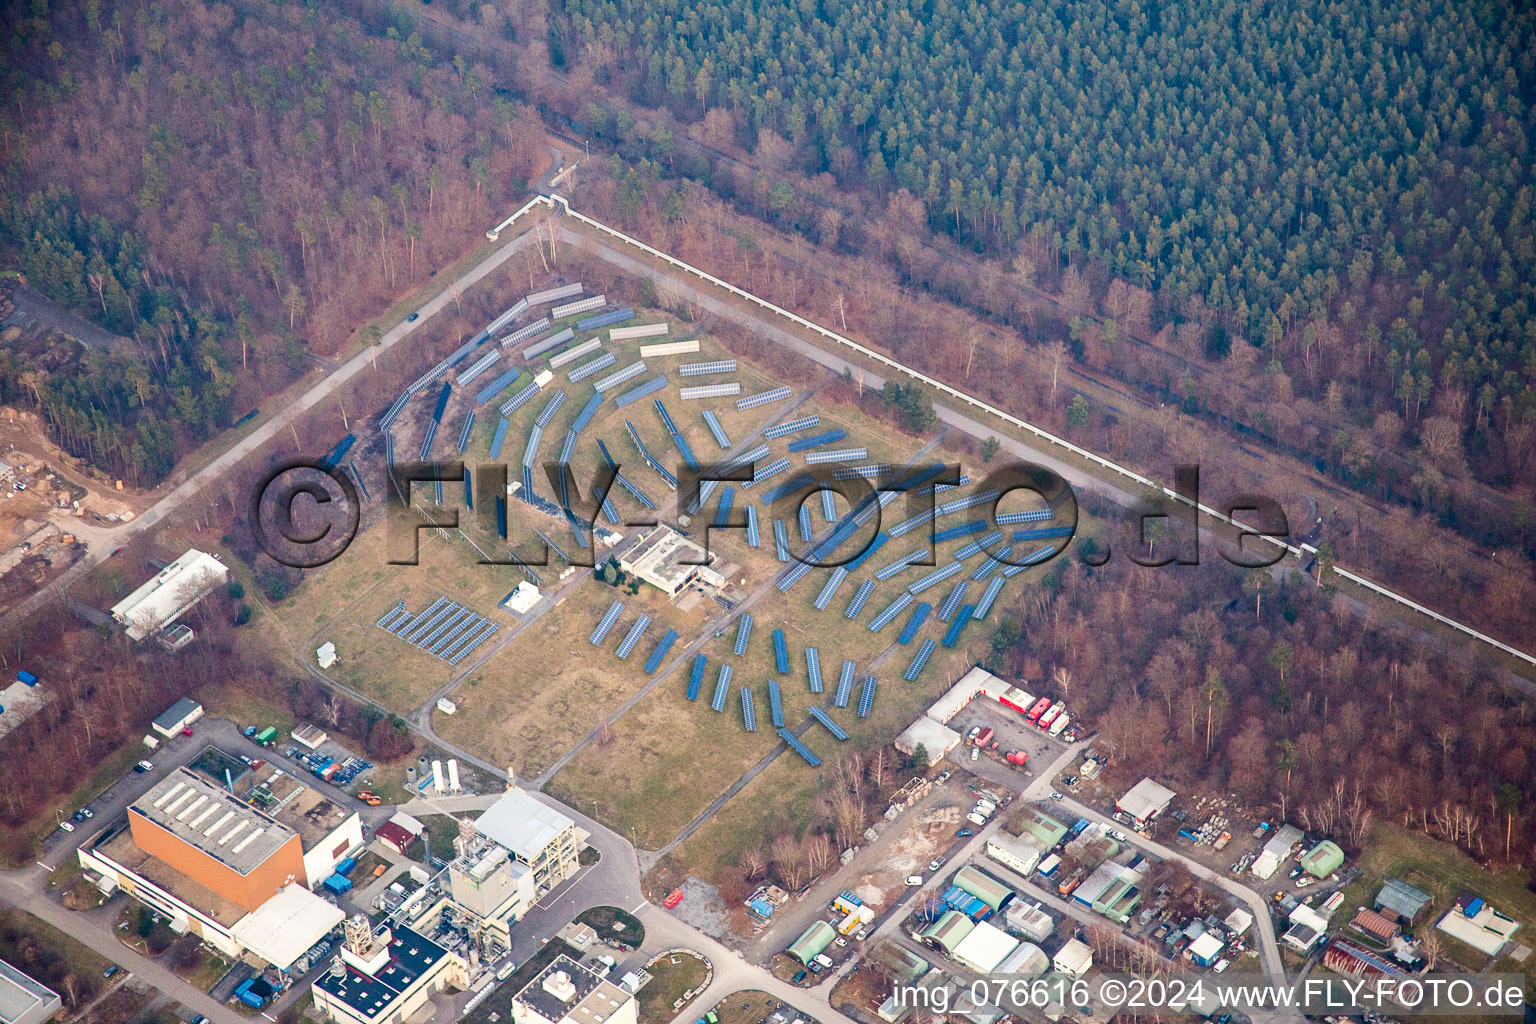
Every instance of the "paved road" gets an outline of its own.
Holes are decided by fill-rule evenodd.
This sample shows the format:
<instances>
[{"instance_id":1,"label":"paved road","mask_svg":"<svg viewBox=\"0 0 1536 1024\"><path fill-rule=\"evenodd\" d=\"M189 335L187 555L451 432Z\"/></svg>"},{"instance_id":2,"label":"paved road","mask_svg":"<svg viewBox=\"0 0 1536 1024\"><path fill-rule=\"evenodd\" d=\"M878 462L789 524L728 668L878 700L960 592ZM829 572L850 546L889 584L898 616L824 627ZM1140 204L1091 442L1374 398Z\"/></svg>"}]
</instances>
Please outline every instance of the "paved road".
<instances>
[{"instance_id":1,"label":"paved road","mask_svg":"<svg viewBox=\"0 0 1536 1024\"><path fill-rule=\"evenodd\" d=\"M283 410L169 492L147 511L113 532L114 544L121 545L192 501L195 496L361 372L372 366L376 356L400 343L431 320L435 314L456 302L455 297L491 273L517 252L537 241L535 234L525 231L505 244L419 307L420 316L415 322L402 321L383 335L378 347L368 347L335 369ZM113 545L94 545L83 559L6 613L6 617L25 617L74 580L112 556Z\"/></svg>"}]
</instances>

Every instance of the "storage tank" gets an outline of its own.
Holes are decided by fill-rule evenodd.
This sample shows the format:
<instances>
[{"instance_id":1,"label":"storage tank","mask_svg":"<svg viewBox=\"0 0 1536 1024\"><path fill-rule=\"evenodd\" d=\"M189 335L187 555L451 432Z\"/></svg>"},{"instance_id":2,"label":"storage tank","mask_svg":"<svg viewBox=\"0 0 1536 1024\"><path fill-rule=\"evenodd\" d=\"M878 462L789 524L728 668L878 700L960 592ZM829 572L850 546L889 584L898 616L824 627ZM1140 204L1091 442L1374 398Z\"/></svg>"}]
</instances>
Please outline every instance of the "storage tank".
<instances>
[{"instance_id":1,"label":"storage tank","mask_svg":"<svg viewBox=\"0 0 1536 1024\"><path fill-rule=\"evenodd\" d=\"M435 790L439 795L445 792L445 786L443 765L441 760L433 760L432 764L433 782Z\"/></svg>"},{"instance_id":2,"label":"storage tank","mask_svg":"<svg viewBox=\"0 0 1536 1024\"><path fill-rule=\"evenodd\" d=\"M461 787L459 777L457 759L449 759L447 763L449 788L453 792L459 792Z\"/></svg>"}]
</instances>

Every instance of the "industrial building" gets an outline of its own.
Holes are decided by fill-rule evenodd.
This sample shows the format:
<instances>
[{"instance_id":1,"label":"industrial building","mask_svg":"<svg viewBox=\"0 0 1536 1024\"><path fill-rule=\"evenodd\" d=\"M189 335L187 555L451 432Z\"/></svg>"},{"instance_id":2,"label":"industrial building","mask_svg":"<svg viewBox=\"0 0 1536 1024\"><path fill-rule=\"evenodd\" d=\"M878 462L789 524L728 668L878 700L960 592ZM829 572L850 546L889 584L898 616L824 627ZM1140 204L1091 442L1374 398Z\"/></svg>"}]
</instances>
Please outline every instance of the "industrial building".
<instances>
[{"instance_id":1,"label":"industrial building","mask_svg":"<svg viewBox=\"0 0 1536 1024\"><path fill-rule=\"evenodd\" d=\"M521 789L512 789L473 822L474 831L506 849L515 860L531 869L534 894L540 896L577 873L579 848L589 835L569 817Z\"/></svg>"},{"instance_id":2,"label":"industrial building","mask_svg":"<svg viewBox=\"0 0 1536 1024\"><path fill-rule=\"evenodd\" d=\"M43 1024L62 1008L62 1001L58 994L4 960L0 960L0 1024Z\"/></svg>"},{"instance_id":3,"label":"industrial building","mask_svg":"<svg viewBox=\"0 0 1536 1024\"><path fill-rule=\"evenodd\" d=\"M564 955L557 957L532 981L512 998L511 1011L514 1024L638 1024L638 1006L632 994Z\"/></svg>"},{"instance_id":4,"label":"industrial building","mask_svg":"<svg viewBox=\"0 0 1536 1024\"><path fill-rule=\"evenodd\" d=\"M1327 930L1328 919L1305 904L1298 904L1289 915L1289 926L1285 933L1281 936L1281 940L1303 955L1308 954Z\"/></svg>"},{"instance_id":5,"label":"industrial building","mask_svg":"<svg viewBox=\"0 0 1536 1024\"><path fill-rule=\"evenodd\" d=\"M951 953L954 959L983 975L991 974L1020 946L1019 941L1001 929L985 921L977 923L955 946Z\"/></svg>"},{"instance_id":6,"label":"industrial building","mask_svg":"<svg viewBox=\"0 0 1536 1024\"><path fill-rule=\"evenodd\" d=\"M1005 914L1005 923L1009 929L1036 943L1044 941L1052 935L1055 929L1055 920L1040 907L1024 903L1020 900L1015 900L1009 906Z\"/></svg>"},{"instance_id":7,"label":"industrial building","mask_svg":"<svg viewBox=\"0 0 1536 1024\"><path fill-rule=\"evenodd\" d=\"M1437 924L1437 929L1490 956L1497 955L1520 927L1520 923L1493 908L1482 899L1469 894L1463 894Z\"/></svg>"},{"instance_id":8,"label":"industrial building","mask_svg":"<svg viewBox=\"0 0 1536 1024\"><path fill-rule=\"evenodd\" d=\"M1166 810L1176 795L1172 790L1149 778L1143 778L1116 803L1117 810L1131 818L1135 828L1141 829Z\"/></svg>"},{"instance_id":9,"label":"industrial building","mask_svg":"<svg viewBox=\"0 0 1536 1024\"><path fill-rule=\"evenodd\" d=\"M812 960L826 949L836 939L836 932L828 922L818 920L809 926L786 951L788 955L805 965L809 965Z\"/></svg>"},{"instance_id":10,"label":"industrial building","mask_svg":"<svg viewBox=\"0 0 1536 1024\"><path fill-rule=\"evenodd\" d=\"M909 758L914 757L919 745L923 748L930 764L939 761L959 744L961 738L959 732L925 715L919 717L894 740L895 749Z\"/></svg>"},{"instance_id":11,"label":"industrial building","mask_svg":"<svg viewBox=\"0 0 1536 1024\"><path fill-rule=\"evenodd\" d=\"M460 835L455 841L456 858L448 865L449 895L456 907L471 917L475 925L504 948L511 946L511 924L521 919L536 901L533 869L513 856L508 849L476 833Z\"/></svg>"},{"instance_id":12,"label":"industrial building","mask_svg":"<svg viewBox=\"0 0 1536 1024\"><path fill-rule=\"evenodd\" d=\"M723 584L724 580L709 567L710 557L704 548L664 524L656 526L618 556L620 568L674 598L694 579L701 578L713 585Z\"/></svg>"},{"instance_id":13,"label":"industrial building","mask_svg":"<svg viewBox=\"0 0 1536 1024\"><path fill-rule=\"evenodd\" d=\"M949 955L953 955L955 950L975 926L975 922L967 915L957 910L950 909L920 933L922 939Z\"/></svg>"},{"instance_id":14,"label":"industrial building","mask_svg":"<svg viewBox=\"0 0 1536 1024\"><path fill-rule=\"evenodd\" d=\"M1319 879L1325 878L1342 867L1345 859L1342 849L1331 840L1322 840L1300 859L1300 863L1306 872Z\"/></svg>"},{"instance_id":15,"label":"industrial building","mask_svg":"<svg viewBox=\"0 0 1536 1024\"><path fill-rule=\"evenodd\" d=\"M198 701L184 697L178 700L152 722L152 729L165 738L172 738L204 715L204 708Z\"/></svg>"},{"instance_id":16,"label":"industrial building","mask_svg":"<svg viewBox=\"0 0 1536 1024\"><path fill-rule=\"evenodd\" d=\"M358 914L346 922L346 940L328 970L312 984L315 1007L340 1024L394 1024L405 1021L425 1005L431 993L452 984L464 988L467 984L465 963L449 951L407 927L398 925L373 933L366 917Z\"/></svg>"},{"instance_id":17,"label":"industrial building","mask_svg":"<svg viewBox=\"0 0 1536 1024\"><path fill-rule=\"evenodd\" d=\"M419 820L403 812L398 812L376 829L375 838L392 847L403 855L410 846L422 832L424 827Z\"/></svg>"},{"instance_id":18,"label":"industrial building","mask_svg":"<svg viewBox=\"0 0 1536 1024\"><path fill-rule=\"evenodd\" d=\"M1006 867L1026 877L1034 871L1043 853L1041 846L1032 839L1016 837L1000 830L988 838L985 851L989 857Z\"/></svg>"},{"instance_id":19,"label":"industrial building","mask_svg":"<svg viewBox=\"0 0 1536 1024\"><path fill-rule=\"evenodd\" d=\"M300 883L292 883L232 926L231 933L246 952L282 971L287 971L298 958L344 921L346 915L340 908L311 892Z\"/></svg>"},{"instance_id":20,"label":"industrial building","mask_svg":"<svg viewBox=\"0 0 1536 1024\"><path fill-rule=\"evenodd\" d=\"M136 642L173 623L215 587L228 581L228 569L216 556L196 549L189 549L117 604L111 610L112 617L126 628L127 635Z\"/></svg>"},{"instance_id":21,"label":"industrial building","mask_svg":"<svg viewBox=\"0 0 1536 1024\"><path fill-rule=\"evenodd\" d=\"M977 696L986 696L1012 707L1016 706L1006 699L1010 693L1019 692L1012 685L982 668L973 667L897 737L895 744L896 750L910 757L919 743L928 753L930 761L937 761L960 743L960 734L946 724Z\"/></svg>"},{"instance_id":22,"label":"industrial building","mask_svg":"<svg viewBox=\"0 0 1536 1024\"><path fill-rule=\"evenodd\" d=\"M1071 938L1053 957L1053 966L1056 971L1073 976L1081 976L1091 968L1093 961L1092 948L1077 938Z\"/></svg>"},{"instance_id":23,"label":"industrial building","mask_svg":"<svg viewBox=\"0 0 1536 1024\"><path fill-rule=\"evenodd\" d=\"M967 864L955 873L953 884L981 900L995 911L1003 909L1017 895L1007 885Z\"/></svg>"},{"instance_id":24,"label":"industrial building","mask_svg":"<svg viewBox=\"0 0 1536 1024\"><path fill-rule=\"evenodd\" d=\"M307 891L333 873L336 865L363 842L359 816L277 768L251 786L249 799L266 807L265 811L190 768L181 767L130 804L124 821L114 823L78 850L78 860L98 887L109 893L122 888L166 917L173 932L194 934L227 955L237 958L249 952L281 968L283 957L271 958L272 947L255 950L244 941L267 933L269 920L286 915L289 941L307 940L301 950L318 941L336 922L321 924L320 915L304 913L304 900L330 906ZM265 916L246 925L245 917L260 912Z\"/></svg>"},{"instance_id":25,"label":"industrial building","mask_svg":"<svg viewBox=\"0 0 1536 1024\"><path fill-rule=\"evenodd\" d=\"M1022 810L1023 826L1020 834L1021 838L1031 839L1039 845L1043 851L1051 850L1064 839L1069 830L1068 826L1032 807L1026 805Z\"/></svg>"},{"instance_id":26,"label":"industrial building","mask_svg":"<svg viewBox=\"0 0 1536 1024\"><path fill-rule=\"evenodd\" d=\"M1379 911L1395 915L1403 924L1412 925L1432 902L1430 895L1400 879L1387 879L1374 900L1373 908Z\"/></svg>"},{"instance_id":27,"label":"industrial building","mask_svg":"<svg viewBox=\"0 0 1536 1024\"><path fill-rule=\"evenodd\" d=\"M1282 823L1265 844L1249 869L1257 878L1266 879L1272 877L1281 864L1285 862L1303 838L1303 832L1295 826Z\"/></svg>"}]
</instances>

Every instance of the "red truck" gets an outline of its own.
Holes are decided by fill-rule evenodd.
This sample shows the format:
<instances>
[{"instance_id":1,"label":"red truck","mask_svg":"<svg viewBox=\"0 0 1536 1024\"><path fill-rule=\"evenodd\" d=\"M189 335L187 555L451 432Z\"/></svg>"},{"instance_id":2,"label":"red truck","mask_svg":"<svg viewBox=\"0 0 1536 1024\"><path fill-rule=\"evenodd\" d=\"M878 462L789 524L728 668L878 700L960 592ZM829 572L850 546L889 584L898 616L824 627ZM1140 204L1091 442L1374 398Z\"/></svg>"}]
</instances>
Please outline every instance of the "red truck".
<instances>
[{"instance_id":1,"label":"red truck","mask_svg":"<svg viewBox=\"0 0 1536 1024\"><path fill-rule=\"evenodd\" d=\"M1038 722L1039 718L1052 706L1052 701L1047 697L1042 697L1035 703L1026 716L1030 722Z\"/></svg>"},{"instance_id":2,"label":"red truck","mask_svg":"<svg viewBox=\"0 0 1536 1024\"><path fill-rule=\"evenodd\" d=\"M671 891L664 900L664 907L667 909L673 909L682 901L685 893L679 888Z\"/></svg>"}]
</instances>

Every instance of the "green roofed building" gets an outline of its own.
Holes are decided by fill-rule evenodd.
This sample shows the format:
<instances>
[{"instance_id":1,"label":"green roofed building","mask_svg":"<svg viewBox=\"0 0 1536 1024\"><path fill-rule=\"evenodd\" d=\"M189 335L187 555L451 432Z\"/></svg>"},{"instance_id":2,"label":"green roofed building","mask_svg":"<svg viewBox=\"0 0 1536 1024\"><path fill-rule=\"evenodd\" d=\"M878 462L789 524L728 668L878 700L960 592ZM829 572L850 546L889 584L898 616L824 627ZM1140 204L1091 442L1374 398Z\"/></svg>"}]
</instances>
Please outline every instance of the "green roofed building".
<instances>
[{"instance_id":1,"label":"green roofed building","mask_svg":"<svg viewBox=\"0 0 1536 1024\"><path fill-rule=\"evenodd\" d=\"M1109 886L1092 904L1092 909L1109 919L1122 924L1127 923L1141 901L1141 893L1135 881L1125 877L1120 877Z\"/></svg>"},{"instance_id":2,"label":"green roofed building","mask_svg":"<svg viewBox=\"0 0 1536 1024\"><path fill-rule=\"evenodd\" d=\"M966 915L957 910L949 910L921 933L921 937L947 954L952 954L955 947L975 928L975 923Z\"/></svg>"},{"instance_id":3,"label":"green roofed building","mask_svg":"<svg viewBox=\"0 0 1536 1024\"><path fill-rule=\"evenodd\" d=\"M1341 848L1330 840L1322 840L1300 859L1301 865L1308 873L1317 878L1324 878L1336 871L1343 865L1345 857Z\"/></svg>"},{"instance_id":4,"label":"green roofed building","mask_svg":"<svg viewBox=\"0 0 1536 1024\"><path fill-rule=\"evenodd\" d=\"M836 932L826 921L816 921L787 949L788 955L807 965L830 945L836 937Z\"/></svg>"},{"instance_id":5,"label":"green roofed building","mask_svg":"<svg viewBox=\"0 0 1536 1024\"><path fill-rule=\"evenodd\" d=\"M1022 837L1030 837L1039 843L1043 851L1049 851L1064 838L1068 831L1068 827L1055 819L1032 807L1023 808L1021 831L1017 833Z\"/></svg>"},{"instance_id":6,"label":"green roofed building","mask_svg":"<svg viewBox=\"0 0 1536 1024\"><path fill-rule=\"evenodd\" d=\"M968 865L959 870L954 877L954 884L982 901L996 911L1015 895L1013 889Z\"/></svg>"}]
</instances>

